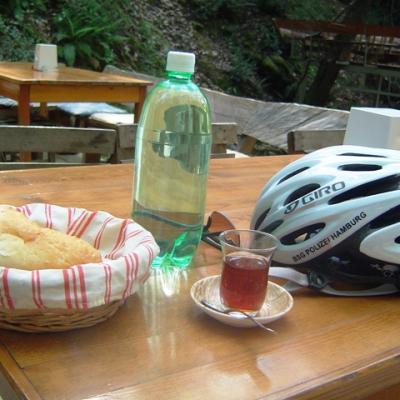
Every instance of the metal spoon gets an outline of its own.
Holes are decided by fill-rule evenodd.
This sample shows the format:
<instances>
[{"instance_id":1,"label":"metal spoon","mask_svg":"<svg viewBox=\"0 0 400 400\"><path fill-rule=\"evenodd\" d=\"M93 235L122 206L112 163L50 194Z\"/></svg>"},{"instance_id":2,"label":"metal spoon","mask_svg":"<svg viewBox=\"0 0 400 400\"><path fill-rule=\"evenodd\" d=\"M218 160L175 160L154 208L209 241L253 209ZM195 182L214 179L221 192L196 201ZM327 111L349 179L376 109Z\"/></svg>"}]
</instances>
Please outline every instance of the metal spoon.
<instances>
[{"instance_id":1,"label":"metal spoon","mask_svg":"<svg viewBox=\"0 0 400 400\"><path fill-rule=\"evenodd\" d=\"M272 329L265 326L250 315L247 313L243 311L231 309L227 308L221 309L217 307L213 304L208 302L208 301L204 299L200 301L203 305L217 312L224 314L240 313L251 320L254 324L263 329L271 333L276 335L277 333L276 331Z\"/></svg>"}]
</instances>

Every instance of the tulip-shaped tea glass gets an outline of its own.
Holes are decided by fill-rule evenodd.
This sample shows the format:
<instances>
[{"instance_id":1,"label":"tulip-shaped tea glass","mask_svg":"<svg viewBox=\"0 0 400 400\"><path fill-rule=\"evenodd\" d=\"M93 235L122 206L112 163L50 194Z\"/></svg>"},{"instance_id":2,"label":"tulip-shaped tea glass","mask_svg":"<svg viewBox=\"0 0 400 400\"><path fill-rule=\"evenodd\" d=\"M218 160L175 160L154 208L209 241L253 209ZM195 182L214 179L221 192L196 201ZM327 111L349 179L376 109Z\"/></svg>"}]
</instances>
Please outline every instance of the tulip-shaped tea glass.
<instances>
[{"instance_id":1,"label":"tulip-shaped tea glass","mask_svg":"<svg viewBox=\"0 0 400 400\"><path fill-rule=\"evenodd\" d=\"M223 254L223 267L220 286L220 296L222 304L228 308L245 312L253 316L261 309L265 301L267 289L269 268L272 256L279 242L277 238L270 234L253 230L228 230L221 233L219 237Z\"/></svg>"}]
</instances>

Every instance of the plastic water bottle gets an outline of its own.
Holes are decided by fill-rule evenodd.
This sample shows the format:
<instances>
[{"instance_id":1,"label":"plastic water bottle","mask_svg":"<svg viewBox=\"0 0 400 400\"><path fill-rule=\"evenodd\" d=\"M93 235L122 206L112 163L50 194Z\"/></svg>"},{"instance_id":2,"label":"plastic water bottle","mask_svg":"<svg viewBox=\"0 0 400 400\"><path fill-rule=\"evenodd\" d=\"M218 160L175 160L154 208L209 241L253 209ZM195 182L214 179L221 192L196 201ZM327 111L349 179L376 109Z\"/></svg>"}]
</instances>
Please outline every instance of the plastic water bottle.
<instances>
[{"instance_id":1,"label":"plastic water bottle","mask_svg":"<svg viewBox=\"0 0 400 400\"><path fill-rule=\"evenodd\" d=\"M136 142L135 173L132 218L152 233L160 248L159 256L153 261L153 267L188 267L200 242L204 220L208 167L212 141L210 111L208 101L199 88L191 79L194 72L195 54L169 51L167 59L167 79L157 84L146 98L138 126Z\"/></svg>"}]
</instances>

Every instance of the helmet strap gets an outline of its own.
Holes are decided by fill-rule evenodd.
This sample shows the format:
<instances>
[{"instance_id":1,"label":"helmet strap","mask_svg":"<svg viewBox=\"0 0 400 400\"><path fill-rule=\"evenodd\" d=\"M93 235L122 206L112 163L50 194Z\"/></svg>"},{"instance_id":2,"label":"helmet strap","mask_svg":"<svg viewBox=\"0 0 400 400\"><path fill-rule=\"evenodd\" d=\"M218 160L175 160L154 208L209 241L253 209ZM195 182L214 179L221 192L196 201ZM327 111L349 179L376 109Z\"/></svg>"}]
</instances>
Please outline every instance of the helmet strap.
<instances>
[{"instance_id":1,"label":"helmet strap","mask_svg":"<svg viewBox=\"0 0 400 400\"><path fill-rule=\"evenodd\" d=\"M371 289L359 290L339 290L335 289L329 285L330 280L324 275L313 271L308 273L302 273L289 267L271 267L268 275L281 278L288 280L288 281L284 286L285 289L291 292L303 287L311 288L323 293L338 296L349 296L353 297L358 296L373 296L393 294L399 292L399 288L393 284L383 284Z\"/></svg>"}]
</instances>

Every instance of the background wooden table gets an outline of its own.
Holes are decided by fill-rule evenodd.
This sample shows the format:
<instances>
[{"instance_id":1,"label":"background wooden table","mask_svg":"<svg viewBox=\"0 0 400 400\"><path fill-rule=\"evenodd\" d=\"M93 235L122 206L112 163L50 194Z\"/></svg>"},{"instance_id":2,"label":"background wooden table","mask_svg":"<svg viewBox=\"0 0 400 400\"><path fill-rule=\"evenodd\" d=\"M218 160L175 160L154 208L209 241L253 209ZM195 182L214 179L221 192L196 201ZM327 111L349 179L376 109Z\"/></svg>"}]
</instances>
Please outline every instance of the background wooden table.
<instances>
[{"instance_id":1,"label":"background wooden table","mask_svg":"<svg viewBox=\"0 0 400 400\"><path fill-rule=\"evenodd\" d=\"M146 284L109 320L91 328L55 334L26 334L0 330L0 359L3 372L21 395L31 399L209 399L361 399L399 399L400 365L400 300L397 295L377 298L341 298L322 295L305 288L294 294L294 308L283 318L270 324L279 334L275 336L258 329L240 329L226 326L210 318L193 305L189 293L192 284L203 277L220 273L220 252L202 243L193 266L181 273L169 274L154 273ZM128 217L131 209L132 165L115 165L9 172L0 172L0 203L18 205L35 202L46 202L67 206L83 207L94 210L106 210L119 217ZM240 227L248 226L254 204L268 177L297 156L284 156L241 159L216 159L211 162L207 210L224 210Z\"/></svg>"},{"instance_id":2,"label":"background wooden table","mask_svg":"<svg viewBox=\"0 0 400 400\"><path fill-rule=\"evenodd\" d=\"M18 124L25 125L30 125L30 102L37 102L41 103L54 102L129 102L135 104L135 117L138 121L146 94L146 87L153 83L125 76L61 66L57 70L46 72L35 71L32 67L32 63L16 62L0 62L0 95L15 99L18 103Z\"/></svg>"}]
</instances>

